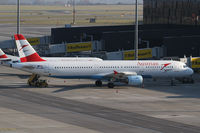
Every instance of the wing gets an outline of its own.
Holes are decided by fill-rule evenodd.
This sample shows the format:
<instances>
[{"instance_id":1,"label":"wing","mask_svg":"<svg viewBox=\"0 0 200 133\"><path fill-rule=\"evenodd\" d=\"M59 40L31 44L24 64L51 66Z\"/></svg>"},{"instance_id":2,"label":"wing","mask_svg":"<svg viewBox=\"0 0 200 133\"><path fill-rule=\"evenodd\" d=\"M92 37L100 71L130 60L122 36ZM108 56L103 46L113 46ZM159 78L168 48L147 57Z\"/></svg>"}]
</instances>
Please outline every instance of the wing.
<instances>
[{"instance_id":1,"label":"wing","mask_svg":"<svg viewBox=\"0 0 200 133\"><path fill-rule=\"evenodd\" d=\"M143 83L143 77L141 75L137 75L137 73L135 72L130 72L126 71L128 72L123 71L121 72L113 71L113 73L105 74L104 73L103 79L105 79L109 81L110 82L118 82L125 83L131 85L142 85Z\"/></svg>"},{"instance_id":2,"label":"wing","mask_svg":"<svg viewBox=\"0 0 200 133\"><path fill-rule=\"evenodd\" d=\"M130 72L126 71L128 72L122 71L124 72L113 71L113 73L107 74L103 77L108 78L122 79L127 78L129 76L135 76L138 74L135 72Z\"/></svg>"}]
</instances>

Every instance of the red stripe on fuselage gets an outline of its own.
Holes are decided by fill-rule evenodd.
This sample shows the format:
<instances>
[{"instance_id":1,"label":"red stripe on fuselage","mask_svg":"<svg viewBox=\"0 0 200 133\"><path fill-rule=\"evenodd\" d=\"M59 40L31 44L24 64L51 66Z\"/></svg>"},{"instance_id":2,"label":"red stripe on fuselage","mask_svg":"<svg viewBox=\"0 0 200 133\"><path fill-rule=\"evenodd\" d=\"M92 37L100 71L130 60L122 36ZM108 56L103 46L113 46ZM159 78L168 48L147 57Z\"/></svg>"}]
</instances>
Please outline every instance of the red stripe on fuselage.
<instances>
[{"instance_id":1,"label":"red stripe on fuselage","mask_svg":"<svg viewBox=\"0 0 200 133\"><path fill-rule=\"evenodd\" d=\"M22 58L20 58L21 62L38 62L47 61L43 59L36 53L33 54Z\"/></svg>"},{"instance_id":2,"label":"red stripe on fuselage","mask_svg":"<svg viewBox=\"0 0 200 133\"><path fill-rule=\"evenodd\" d=\"M1 55L0 58L8 58L7 55L3 54L5 55Z\"/></svg>"}]
</instances>

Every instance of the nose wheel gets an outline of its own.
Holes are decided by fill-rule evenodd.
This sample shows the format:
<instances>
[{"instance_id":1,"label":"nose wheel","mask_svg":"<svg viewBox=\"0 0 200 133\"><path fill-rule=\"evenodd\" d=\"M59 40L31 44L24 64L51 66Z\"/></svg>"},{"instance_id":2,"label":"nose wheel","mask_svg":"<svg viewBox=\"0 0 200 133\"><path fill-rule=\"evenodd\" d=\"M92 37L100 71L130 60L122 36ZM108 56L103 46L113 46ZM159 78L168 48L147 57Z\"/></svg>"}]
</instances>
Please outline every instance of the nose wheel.
<instances>
[{"instance_id":1,"label":"nose wheel","mask_svg":"<svg viewBox=\"0 0 200 133\"><path fill-rule=\"evenodd\" d=\"M188 84L186 83L190 84L193 84L194 83L194 79L192 77L190 78L183 78L182 81L183 84Z\"/></svg>"},{"instance_id":2,"label":"nose wheel","mask_svg":"<svg viewBox=\"0 0 200 133\"><path fill-rule=\"evenodd\" d=\"M171 86L175 86L175 82L174 84L175 80L173 78L171 81Z\"/></svg>"}]
</instances>

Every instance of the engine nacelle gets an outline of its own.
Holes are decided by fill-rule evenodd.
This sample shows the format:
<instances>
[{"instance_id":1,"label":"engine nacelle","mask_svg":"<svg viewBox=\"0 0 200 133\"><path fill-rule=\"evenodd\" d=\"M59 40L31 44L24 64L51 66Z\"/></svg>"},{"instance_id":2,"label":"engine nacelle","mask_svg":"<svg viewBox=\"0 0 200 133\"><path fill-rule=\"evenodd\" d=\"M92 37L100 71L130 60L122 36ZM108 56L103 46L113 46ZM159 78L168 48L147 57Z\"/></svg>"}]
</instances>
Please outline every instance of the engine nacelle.
<instances>
[{"instance_id":1,"label":"engine nacelle","mask_svg":"<svg viewBox=\"0 0 200 133\"><path fill-rule=\"evenodd\" d=\"M139 75L135 75L137 76L128 76L128 85L132 85L136 86L144 84L143 83L143 77Z\"/></svg>"}]
</instances>

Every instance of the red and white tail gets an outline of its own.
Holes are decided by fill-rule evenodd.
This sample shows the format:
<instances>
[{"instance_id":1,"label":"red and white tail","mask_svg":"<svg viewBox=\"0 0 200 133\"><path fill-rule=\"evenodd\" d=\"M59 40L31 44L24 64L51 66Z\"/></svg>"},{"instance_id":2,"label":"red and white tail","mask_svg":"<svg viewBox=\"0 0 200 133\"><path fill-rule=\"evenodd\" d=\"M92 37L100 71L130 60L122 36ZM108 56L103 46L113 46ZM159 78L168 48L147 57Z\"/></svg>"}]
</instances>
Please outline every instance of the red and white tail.
<instances>
[{"instance_id":1,"label":"red and white tail","mask_svg":"<svg viewBox=\"0 0 200 133\"><path fill-rule=\"evenodd\" d=\"M8 57L0 48L0 60L8 59Z\"/></svg>"},{"instance_id":2,"label":"red and white tail","mask_svg":"<svg viewBox=\"0 0 200 133\"><path fill-rule=\"evenodd\" d=\"M47 61L43 59L38 55L38 54L33 48L30 44L22 34L18 34L14 35L18 51L21 62L36 62Z\"/></svg>"}]
</instances>

